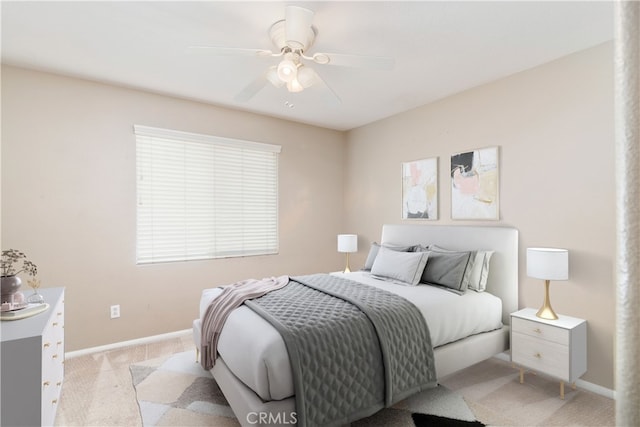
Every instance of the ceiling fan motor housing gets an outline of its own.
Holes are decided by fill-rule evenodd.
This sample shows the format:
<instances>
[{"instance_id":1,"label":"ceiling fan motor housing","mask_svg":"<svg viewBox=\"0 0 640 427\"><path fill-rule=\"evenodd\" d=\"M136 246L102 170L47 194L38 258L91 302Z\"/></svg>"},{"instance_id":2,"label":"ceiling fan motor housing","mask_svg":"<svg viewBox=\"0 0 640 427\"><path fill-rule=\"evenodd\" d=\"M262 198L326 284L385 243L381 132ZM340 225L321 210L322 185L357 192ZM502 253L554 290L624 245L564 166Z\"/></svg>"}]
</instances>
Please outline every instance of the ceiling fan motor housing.
<instances>
[{"instance_id":1,"label":"ceiling fan motor housing","mask_svg":"<svg viewBox=\"0 0 640 427\"><path fill-rule=\"evenodd\" d=\"M312 25L303 31L299 31L295 39L292 37L287 37L286 30L286 24L285 20L280 20L272 25L269 30L269 34L273 43L281 52L288 47L292 51L299 51L303 52L311 48L316 37L317 31Z\"/></svg>"}]
</instances>

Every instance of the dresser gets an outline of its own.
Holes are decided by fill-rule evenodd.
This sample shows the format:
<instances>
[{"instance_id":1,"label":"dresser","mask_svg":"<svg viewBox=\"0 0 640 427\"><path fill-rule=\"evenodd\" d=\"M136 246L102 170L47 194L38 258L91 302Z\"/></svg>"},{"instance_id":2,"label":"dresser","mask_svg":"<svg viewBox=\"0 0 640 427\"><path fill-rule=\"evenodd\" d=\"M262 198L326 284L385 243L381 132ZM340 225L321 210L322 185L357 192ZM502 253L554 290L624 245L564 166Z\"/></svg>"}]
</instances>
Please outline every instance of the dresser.
<instances>
[{"instance_id":1,"label":"dresser","mask_svg":"<svg viewBox=\"0 0 640 427\"><path fill-rule=\"evenodd\" d=\"M4 320L0 323L1 343L1 426L53 426L60 396L64 372L64 288L46 288L38 290L50 306L46 311L24 319L8 321ZM26 297L31 290L24 290Z\"/></svg>"},{"instance_id":2,"label":"dresser","mask_svg":"<svg viewBox=\"0 0 640 427\"><path fill-rule=\"evenodd\" d=\"M559 315L558 320L550 320L542 319L536 316L537 309L527 308L511 314L511 362L520 366L520 384L524 381L524 368L543 373L560 380L560 397L564 400L564 383L569 381L575 389L575 381L587 371L587 320L572 317Z\"/></svg>"}]
</instances>

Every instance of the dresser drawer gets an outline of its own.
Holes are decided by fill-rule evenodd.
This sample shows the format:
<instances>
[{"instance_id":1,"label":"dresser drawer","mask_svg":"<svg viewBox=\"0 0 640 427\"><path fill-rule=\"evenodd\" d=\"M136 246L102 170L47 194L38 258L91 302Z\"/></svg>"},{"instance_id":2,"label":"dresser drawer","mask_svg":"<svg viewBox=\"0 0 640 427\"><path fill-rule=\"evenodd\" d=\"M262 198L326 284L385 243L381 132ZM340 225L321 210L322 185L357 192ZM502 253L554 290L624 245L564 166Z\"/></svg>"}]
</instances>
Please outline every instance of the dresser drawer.
<instances>
[{"instance_id":1,"label":"dresser drawer","mask_svg":"<svg viewBox=\"0 0 640 427\"><path fill-rule=\"evenodd\" d=\"M41 412L41 421L42 425L53 425L55 420L55 415L59 402L64 373L64 304L62 298L58 303L51 308L51 315L43 332L42 339L42 389Z\"/></svg>"},{"instance_id":2,"label":"dresser drawer","mask_svg":"<svg viewBox=\"0 0 640 427\"><path fill-rule=\"evenodd\" d=\"M569 344L570 331L567 329L544 324L539 322L513 317L512 320L512 328L513 332L516 332L545 340L568 346Z\"/></svg>"},{"instance_id":3,"label":"dresser drawer","mask_svg":"<svg viewBox=\"0 0 640 427\"><path fill-rule=\"evenodd\" d=\"M568 346L545 340L514 331L512 334L512 362L526 367L558 378L569 382L569 367L570 363L569 350Z\"/></svg>"}]
</instances>

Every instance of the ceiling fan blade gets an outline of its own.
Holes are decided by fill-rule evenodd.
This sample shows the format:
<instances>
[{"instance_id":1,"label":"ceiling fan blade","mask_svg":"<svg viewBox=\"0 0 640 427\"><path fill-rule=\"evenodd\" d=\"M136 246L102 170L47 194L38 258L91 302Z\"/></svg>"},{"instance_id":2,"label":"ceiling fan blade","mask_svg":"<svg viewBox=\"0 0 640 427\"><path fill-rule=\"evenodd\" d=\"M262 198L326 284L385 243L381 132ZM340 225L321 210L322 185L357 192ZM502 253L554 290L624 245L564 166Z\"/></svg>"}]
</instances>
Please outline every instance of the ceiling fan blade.
<instances>
[{"instance_id":1,"label":"ceiling fan blade","mask_svg":"<svg viewBox=\"0 0 640 427\"><path fill-rule=\"evenodd\" d=\"M247 102L261 90L262 90L268 81L265 73L260 76L254 80L235 96L234 100L238 102Z\"/></svg>"},{"instance_id":2,"label":"ceiling fan blade","mask_svg":"<svg viewBox=\"0 0 640 427\"><path fill-rule=\"evenodd\" d=\"M299 48L305 48L308 41L309 33L311 28L314 15L314 12L306 8L290 5L286 7L285 14L285 36L287 44L292 47Z\"/></svg>"},{"instance_id":3,"label":"ceiling fan blade","mask_svg":"<svg viewBox=\"0 0 640 427\"><path fill-rule=\"evenodd\" d=\"M272 51L265 49L257 49L235 48L211 46L191 46L186 49L190 53L203 53L216 55L221 56L248 56L269 57L273 55Z\"/></svg>"},{"instance_id":4,"label":"ceiling fan blade","mask_svg":"<svg viewBox=\"0 0 640 427\"><path fill-rule=\"evenodd\" d=\"M345 54L329 53L315 53L311 59L318 64L326 64L339 66L352 67L367 68L385 70L389 70L393 69L395 62L395 58L386 57L366 56Z\"/></svg>"},{"instance_id":5,"label":"ceiling fan blade","mask_svg":"<svg viewBox=\"0 0 640 427\"><path fill-rule=\"evenodd\" d=\"M313 85L307 90L313 90L317 92L320 96L324 104L331 106L339 106L342 102L340 98L326 82L312 69L310 69L313 74Z\"/></svg>"}]
</instances>

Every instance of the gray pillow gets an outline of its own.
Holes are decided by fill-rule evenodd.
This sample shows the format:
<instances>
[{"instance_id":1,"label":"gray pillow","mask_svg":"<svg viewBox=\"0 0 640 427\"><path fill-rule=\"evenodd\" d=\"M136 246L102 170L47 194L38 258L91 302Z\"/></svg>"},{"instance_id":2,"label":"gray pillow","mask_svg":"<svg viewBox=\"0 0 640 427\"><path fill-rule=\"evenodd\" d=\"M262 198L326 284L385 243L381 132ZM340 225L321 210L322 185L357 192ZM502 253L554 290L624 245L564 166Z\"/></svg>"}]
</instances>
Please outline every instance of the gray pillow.
<instances>
[{"instance_id":1,"label":"gray pillow","mask_svg":"<svg viewBox=\"0 0 640 427\"><path fill-rule=\"evenodd\" d=\"M429 255L425 252L401 252L390 249L383 246L379 250L371 269L371 274L378 276L395 280L413 286L417 285L420 281Z\"/></svg>"},{"instance_id":2,"label":"gray pillow","mask_svg":"<svg viewBox=\"0 0 640 427\"><path fill-rule=\"evenodd\" d=\"M371 271L373 265L377 255L381 246L379 243L373 242L371 245L369 253L365 262L365 264L362 270L365 271ZM414 247L413 245L409 246L398 246L382 245L385 247L392 250L402 252L409 252L413 251Z\"/></svg>"},{"instance_id":3,"label":"gray pillow","mask_svg":"<svg viewBox=\"0 0 640 427\"><path fill-rule=\"evenodd\" d=\"M436 245L431 245L426 249L422 250L450 253L458 253L469 254L469 260L462 279L463 281L462 287L466 289L472 287L471 279L475 254L475 252L471 251L456 251L442 248Z\"/></svg>"},{"instance_id":4,"label":"gray pillow","mask_svg":"<svg viewBox=\"0 0 640 427\"><path fill-rule=\"evenodd\" d=\"M441 286L460 294L464 293L469 283L464 281L465 272L470 259L470 252L445 252L430 250L425 253L430 254L420 282Z\"/></svg>"},{"instance_id":5,"label":"gray pillow","mask_svg":"<svg viewBox=\"0 0 640 427\"><path fill-rule=\"evenodd\" d=\"M479 251L470 251L470 259L464 274L463 281L467 284L467 288L479 292L485 291L488 277L490 260L494 252L494 251L479 250ZM432 245L427 249L442 252L456 253L460 251L454 251L442 248L436 245Z\"/></svg>"}]
</instances>

